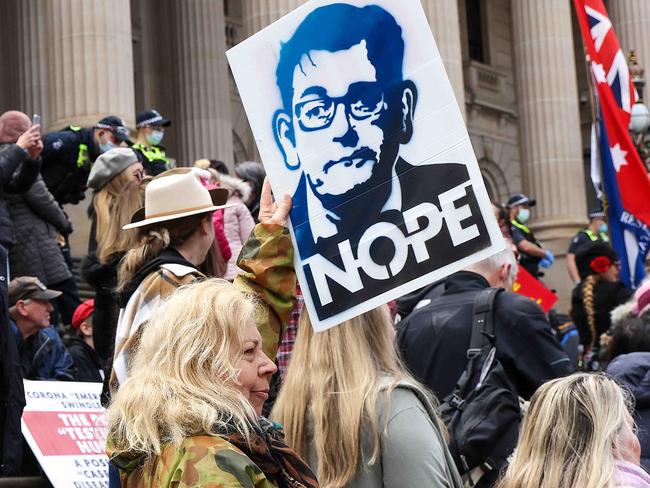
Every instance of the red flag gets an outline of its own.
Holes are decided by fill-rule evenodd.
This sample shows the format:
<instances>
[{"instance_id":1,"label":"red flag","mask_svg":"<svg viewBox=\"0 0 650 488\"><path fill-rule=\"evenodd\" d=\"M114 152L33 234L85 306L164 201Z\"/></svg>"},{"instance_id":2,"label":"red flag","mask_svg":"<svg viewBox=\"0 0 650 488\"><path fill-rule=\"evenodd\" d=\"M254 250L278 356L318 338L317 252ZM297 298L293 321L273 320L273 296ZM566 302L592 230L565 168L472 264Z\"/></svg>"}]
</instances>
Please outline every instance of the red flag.
<instances>
[{"instance_id":1,"label":"red flag","mask_svg":"<svg viewBox=\"0 0 650 488\"><path fill-rule=\"evenodd\" d=\"M602 0L574 0L575 7L598 96L603 120L607 133L609 149L616 174L623 207L630 213L646 225L650 225L650 178L628 132L631 109L636 101L636 92L629 71L626 58L622 50Z\"/></svg>"},{"instance_id":2,"label":"red flag","mask_svg":"<svg viewBox=\"0 0 650 488\"><path fill-rule=\"evenodd\" d=\"M533 275L526 271L523 267L519 266L517 276L513 288L514 292L527 297L534 301L543 309L545 313L548 313L557 301L558 297L547 288L538 280Z\"/></svg>"}]
</instances>

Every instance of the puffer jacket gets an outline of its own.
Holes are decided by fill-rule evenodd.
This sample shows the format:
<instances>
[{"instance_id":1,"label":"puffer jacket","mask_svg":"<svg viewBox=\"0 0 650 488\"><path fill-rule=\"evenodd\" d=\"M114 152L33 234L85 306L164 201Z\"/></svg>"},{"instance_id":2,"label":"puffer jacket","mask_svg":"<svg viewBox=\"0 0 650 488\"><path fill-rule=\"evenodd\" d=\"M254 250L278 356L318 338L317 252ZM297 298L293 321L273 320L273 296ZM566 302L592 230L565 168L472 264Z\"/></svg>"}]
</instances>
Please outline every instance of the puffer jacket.
<instances>
[{"instance_id":1,"label":"puffer jacket","mask_svg":"<svg viewBox=\"0 0 650 488\"><path fill-rule=\"evenodd\" d=\"M29 189L39 174L41 163L40 158L36 160L30 159L27 152L19 146L15 144L0 144L0 244L8 250L15 242L13 227L5 199L5 193L23 192Z\"/></svg>"},{"instance_id":2,"label":"puffer jacket","mask_svg":"<svg viewBox=\"0 0 650 488\"><path fill-rule=\"evenodd\" d=\"M236 203L235 206L224 209L224 224L225 234L231 249L232 255L228 261L225 279L232 280L241 271L237 266L237 260L243 246L253 230L255 223L251 213L243 202L248 198L251 190L247 183L238 178L226 175L221 175L220 180L221 186L230 192L228 203Z\"/></svg>"},{"instance_id":3,"label":"puffer jacket","mask_svg":"<svg viewBox=\"0 0 650 488\"><path fill-rule=\"evenodd\" d=\"M10 257L11 275L16 276L35 276L48 286L68 279L72 276L66 264L57 239L57 232L67 236L71 231L71 225L67 217L52 195L48 190L40 174L33 185L26 192L19 194L6 194L7 201L10 215L14 225L16 244L10 251Z\"/></svg>"},{"instance_id":4,"label":"puffer jacket","mask_svg":"<svg viewBox=\"0 0 650 488\"><path fill-rule=\"evenodd\" d=\"M635 352L618 356L607 366L607 373L628 389L633 394L635 401L635 419L638 429L637 433L641 447L641 464L646 470L650 470L650 352Z\"/></svg>"}]
</instances>

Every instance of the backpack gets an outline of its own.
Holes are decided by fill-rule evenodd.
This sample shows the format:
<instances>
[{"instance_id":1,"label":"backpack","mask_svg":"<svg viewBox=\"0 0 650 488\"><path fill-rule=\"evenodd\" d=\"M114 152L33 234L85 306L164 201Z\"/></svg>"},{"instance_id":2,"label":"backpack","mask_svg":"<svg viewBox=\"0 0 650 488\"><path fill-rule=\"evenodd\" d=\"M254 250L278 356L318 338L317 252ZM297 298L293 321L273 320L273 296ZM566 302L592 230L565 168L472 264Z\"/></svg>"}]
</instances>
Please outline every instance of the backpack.
<instances>
[{"instance_id":1,"label":"backpack","mask_svg":"<svg viewBox=\"0 0 650 488\"><path fill-rule=\"evenodd\" d=\"M450 451L467 487L489 487L495 483L502 469L506 466L508 458L516 446L522 414L517 391L496 356L493 306L496 296L503 290L490 288L480 292L475 298L473 306L473 321L470 347L467 352L468 363L452 394L447 397L441 405L441 416L448 429L450 438Z\"/></svg>"}]
</instances>

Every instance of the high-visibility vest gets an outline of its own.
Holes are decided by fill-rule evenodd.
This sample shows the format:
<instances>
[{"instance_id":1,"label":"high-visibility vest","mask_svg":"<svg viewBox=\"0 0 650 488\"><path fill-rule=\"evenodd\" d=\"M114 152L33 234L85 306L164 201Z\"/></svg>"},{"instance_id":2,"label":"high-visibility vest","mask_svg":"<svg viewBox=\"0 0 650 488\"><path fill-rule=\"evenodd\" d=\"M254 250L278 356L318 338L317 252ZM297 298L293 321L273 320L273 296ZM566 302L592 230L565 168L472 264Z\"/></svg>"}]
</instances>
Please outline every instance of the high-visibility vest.
<instances>
[{"instance_id":1,"label":"high-visibility vest","mask_svg":"<svg viewBox=\"0 0 650 488\"><path fill-rule=\"evenodd\" d=\"M147 146L143 144L133 144L132 148L141 152L149 162L152 162L160 160L166 163L168 161L164 151L157 146Z\"/></svg>"},{"instance_id":2,"label":"high-visibility vest","mask_svg":"<svg viewBox=\"0 0 650 488\"><path fill-rule=\"evenodd\" d=\"M78 168L82 168L86 166L86 163L90 162L89 153L89 149L87 145L83 143L79 143L79 150L77 159L76 163ZM68 128L74 132L78 132L81 130L81 126L71 125Z\"/></svg>"},{"instance_id":3,"label":"high-visibility vest","mask_svg":"<svg viewBox=\"0 0 650 488\"><path fill-rule=\"evenodd\" d=\"M599 234L594 233L591 229L586 228L586 229L581 230L581 232L587 235L591 241L598 241L599 239L605 242L608 242L609 240L607 233L600 232Z\"/></svg>"},{"instance_id":4,"label":"high-visibility vest","mask_svg":"<svg viewBox=\"0 0 650 488\"><path fill-rule=\"evenodd\" d=\"M525 233L530 235L532 233L528 227L514 219L512 219L511 222L511 224L523 231Z\"/></svg>"}]
</instances>

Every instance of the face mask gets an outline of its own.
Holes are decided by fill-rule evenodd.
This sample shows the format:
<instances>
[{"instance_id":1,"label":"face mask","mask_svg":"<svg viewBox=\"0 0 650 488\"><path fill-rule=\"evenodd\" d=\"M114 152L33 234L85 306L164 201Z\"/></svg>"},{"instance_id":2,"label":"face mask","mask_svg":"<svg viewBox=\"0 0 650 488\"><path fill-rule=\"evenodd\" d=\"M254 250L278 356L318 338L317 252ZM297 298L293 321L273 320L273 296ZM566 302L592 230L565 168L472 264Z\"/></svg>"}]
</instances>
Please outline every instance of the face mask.
<instances>
[{"instance_id":1,"label":"face mask","mask_svg":"<svg viewBox=\"0 0 650 488\"><path fill-rule=\"evenodd\" d=\"M519 208L517 215L517 219L520 223L524 223L528 220L530 216L530 212L529 209L525 208L521 208L520 210Z\"/></svg>"},{"instance_id":2,"label":"face mask","mask_svg":"<svg viewBox=\"0 0 650 488\"><path fill-rule=\"evenodd\" d=\"M102 153L106 152L110 150L118 147L117 145L110 141L107 142L103 144L100 144L99 148L101 153Z\"/></svg>"},{"instance_id":3,"label":"face mask","mask_svg":"<svg viewBox=\"0 0 650 488\"><path fill-rule=\"evenodd\" d=\"M148 144L153 145L158 145L162 140L164 135L164 131L154 131L149 134L146 137Z\"/></svg>"},{"instance_id":4,"label":"face mask","mask_svg":"<svg viewBox=\"0 0 650 488\"><path fill-rule=\"evenodd\" d=\"M601 223L599 227L599 232L602 233L607 233L608 231L608 227L607 223Z\"/></svg>"},{"instance_id":5,"label":"face mask","mask_svg":"<svg viewBox=\"0 0 650 488\"><path fill-rule=\"evenodd\" d=\"M102 143L100 138L100 142L99 147L100 153L103 153L118 147L116 144L111 141L110 140L103 143Z\"/></svg>"}]
</instances>

